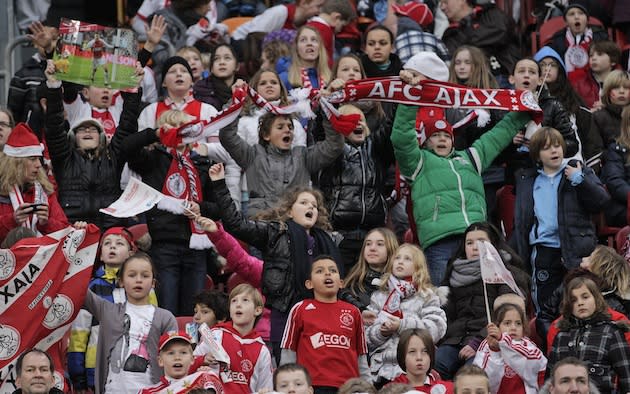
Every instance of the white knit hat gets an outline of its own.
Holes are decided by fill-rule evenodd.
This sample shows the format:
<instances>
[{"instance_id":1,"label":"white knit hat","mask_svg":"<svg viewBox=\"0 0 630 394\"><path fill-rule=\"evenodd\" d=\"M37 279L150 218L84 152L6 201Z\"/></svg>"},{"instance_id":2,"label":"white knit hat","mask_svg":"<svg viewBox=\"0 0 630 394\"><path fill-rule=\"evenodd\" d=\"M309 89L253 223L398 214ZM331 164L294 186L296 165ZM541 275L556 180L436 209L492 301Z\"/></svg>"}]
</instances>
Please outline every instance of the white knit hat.
<instances>
[{"instance_id":1,"label":"white knit hat","mask_svg":"<svg viewBox=\"0 0 630 394\"><path fill-rule=\"evenodd\" d=\"M419 52L408 60L404 65L402 69L410 69L418 72L431 79L443 82L447 82L449 78L449 71L447 65L433 52Z\"/></svg>"}]
</instances>

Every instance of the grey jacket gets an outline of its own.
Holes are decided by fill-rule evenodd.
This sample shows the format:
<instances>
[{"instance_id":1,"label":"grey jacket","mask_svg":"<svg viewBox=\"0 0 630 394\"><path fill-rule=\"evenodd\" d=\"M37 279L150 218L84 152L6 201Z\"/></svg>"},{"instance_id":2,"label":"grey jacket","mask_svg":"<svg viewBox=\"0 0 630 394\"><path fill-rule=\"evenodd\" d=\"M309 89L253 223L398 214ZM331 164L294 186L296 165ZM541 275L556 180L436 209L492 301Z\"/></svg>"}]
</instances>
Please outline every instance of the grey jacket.
<instances>
[{"instance_id":1,"label":"grey jacket","mask_svg":"<svg viewBox=\"0 0 630 394\"><path fill-rule=\"evenodd\" d=\"M126 303L114 304L98 296L89 289L85 299L85 307L100 323L99 335L97 349L97 359L95 377L95 388L96 394L105 393L106 380L109 372L109 361L111 352L117 342L124 335L124 319ZM159 337L164 333L171 331L177 331L177 321L170 311L157 307L156 308L152 323L147 340L146 346L150 362L152 384L159 383L163 371L158 364L158 347Z\"/></svg>"},{"instance_id":2,"label":"grey jacket","mask_svg":"<svg viewBox=\"0 0 630 394\"><path fill-rule=\"evenodd\" d=\"M220 131L220 140L222 144L241 168L246 172L249 194L248 216L252 216L259 211L272 207L287 190L295 186L305 186L309 184L311 175L332 164L343 153L344 137L333 130L329 122L324 120L325 139L308 147L298 146L294 147L289 150L282 150L270 144L264 145L260 143L251 146L237 134L237 123L235 122L227 126Z\"/></svg>"}]
</instances>

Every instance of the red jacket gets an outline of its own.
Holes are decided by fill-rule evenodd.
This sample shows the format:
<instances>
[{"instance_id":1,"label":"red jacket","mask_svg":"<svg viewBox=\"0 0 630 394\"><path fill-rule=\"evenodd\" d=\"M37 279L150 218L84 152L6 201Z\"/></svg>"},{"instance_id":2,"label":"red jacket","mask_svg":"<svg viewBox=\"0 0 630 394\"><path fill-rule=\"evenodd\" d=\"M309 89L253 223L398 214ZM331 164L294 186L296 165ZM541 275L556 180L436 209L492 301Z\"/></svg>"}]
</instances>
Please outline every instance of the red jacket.
<instances>
[{"instance_id":1,"label":"red jacket","mask_svg":"<svg viewBox=\"0 0 630 394\"><path fill-rule=\"evenodd\" d=\"M48 234L65 228L70 225L58 201L56 191L52 194L48 195L49 215L48 222L45 224L37 223L37 230L43 234ZM0 240L4 239L11 229L18 227L14 217L14 209L8 196L0 196ZM34 200L34 188L32 187L21 195L26 203L32 203Z\"/></svg>"},{"instance_id":2,"label":"red jacket","mask_svg":"<svg viewBox=\"0 0 630 394\"><path fill-rule=\"evenodd\" d=\"M445 394L454 394L454 389L452 381L443 381L439 375L435 370L432 370L428 373L427 378L428 382L421 386L414 386L415 389L424 393L431 393L433 388L436 386L442 386L445 390L435 390L435 392ZM400 383L409 384L409 380L406 374L402 374L397 377L393 379L391 383Z\"/></svg>"},{"instance_id":3,"label":"red jacket","mask_svg":"<svg viewBox=\"0 0 630 394\"><path fill-rule=\"evenodd\" d=\"M587 68L583 69L579 69L569 73L568 78L571 85L580 98L581 97L588 108L593 108L595 102L600 100L600 86L591 73L590 69Z\"/></svg>"}]
</instances>

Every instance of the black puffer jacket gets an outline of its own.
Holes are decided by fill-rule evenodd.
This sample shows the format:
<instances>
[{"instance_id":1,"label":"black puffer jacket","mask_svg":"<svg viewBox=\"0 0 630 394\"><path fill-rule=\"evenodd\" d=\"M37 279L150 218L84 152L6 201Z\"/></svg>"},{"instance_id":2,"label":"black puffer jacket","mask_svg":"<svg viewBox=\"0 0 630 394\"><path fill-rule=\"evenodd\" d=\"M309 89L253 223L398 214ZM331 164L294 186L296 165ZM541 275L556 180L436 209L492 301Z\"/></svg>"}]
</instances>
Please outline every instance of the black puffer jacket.
<instances>
[{"instance_id":1,"label":"black puffer jacket","mask_svg":"<svg viewBox=\"0 0 630 394\"><path fill-rule=\"evenodd\" d=\"M593 112L591 120L591 132L596 142L596 149L599 151L604 151L608 145L615 142L615 139L620 135L621 113L624 107L610 103L600 110Z\"/></svg>"},{"instance_id":2,"label":"black puffer jacket","mask_svg":"<svg viewBox=\"0 0 630 394\"><path fill-rule=\"evenodd\" d=\"M334 229L340 231L364 230L368 231L385 224L387 210L384 193L384 175L388 167L393 161L393 149L387 132L381 127L367 137L363 144L357 146L346 141L342 155L337 159L333 165L320 171L317 182L324 195L331 223Z\"/></svg>"},{"instance_id":3,"label":"black puffer jacket","mask_svg":"<svg viewBox=\"0 0 630 394\"><path fill-rule=\"evenodd\" d=\"M486 4L474 7L473 12L458 23L450 25L443 34L442 40L452 54L457 48L463 45L473 45L479 47L490 60L490 65L494 75L510 75L517 61L521 56L518 46L518 40L514 32L516 31L513 20L494 4Z\"/></svg>"},{"instance_id":4,"label":"black puffer jacket","mask_svg":"<svg viewBox=\"0 0 630 394\"><path fill-rule=\"evenodd\" d=\"M364 292L360 290L357 285L349 287L346 282L346 287L339 290L339 299L354 305L362 311L366 309L370 304L372 293L380 288L380 279L383 273L368 268L366 275L363 281Z\"/></svg>"},{"instance_id":5,"label":"black puffer jacket","mask_svg":"<svg viewBox=\"0 0 630 394\"><path fill-rule=\"evenodd\" d=\"M46 65L46 60L40 60L39 54L27 60L19 70L14 75L11 80L8 95L7 106L12 112L16 122L26 122L28 118L37 119L37 122L29 124L33 130L39 131L43 122L43 113L36 96L37 87L46 80L44 72Z\"/></svg>"},{"instance_id":6,"label":"black puffer jacket","mask_svg":"<svg viewBox=\"0 0 630 394\"><path fill-rule=\"evenodd\" d=\"M150 150L145 147L159 141L154 129L146 129L125 138L123 149L124 154L128 159L129 168L142 176L142 181L158 191L162 191L165 179L168 173L172 160L172 156L161 144ZM153 242L159 241L166 242L188 242L191 236L190 221L183 215L177 215L159 209L155 207L146 213L149 231ZM208 158L192 153L191 158L201 180L203 201L198 202L200 206L202 216L217 219L216 205L210 200L213 196L210 182L208 178L208 169L210 165Z\"/></svg>"},{"instance_id":7,"label":"black puffer jacket","mask_svg":"<svg viewBox=\"0 0 630 394\"><path fill-rule=\"evenodd\" d=\"M609 146L605 156L605 162L602 169L601 178L606 185L609 192L612 198L609 204L604 209L608 225L622 227L627 225L627 213L628 193L630 193L630 169L626 159L630 153L630 149L627 147L618 143L612 143Z\"/></svg>"},{"instance_id":8,"label":"black puffer jacket","mask_svg":"<svg viewBox=\"0 0 630 394\"><path fill-rule=\"evenodd\" d=\"M46 116L46 139L56 180L58 184L59 202L70 222L83 221L96 224L102 229L125 224L122 219L100 213L99 209L107 207L121 195L120 182L120 175L126 159L122 151L122 145L125 137L137 131L137 118L139 114L140 94L123 93L124 105L119 124L109 146L105 147L103 138L98 150L86 152L77 149L68 138L63 106L61 88L53 89L47 88L48 109Z\"/></svg>"},{"instance_id":9,"label":"black puffer jacket","mask_svg":"<svg viewBox=\"0 0 630 394\"><path fill-rule=\"evenodd\" d=\"M590 215L599 212L611 199L600 180L590 168L583 166L584 179L578 186L573 186L563 173L558 188L558 211L557 216L563 265L568 269L577 268L581 262L581 258L590 255L598 242ZM529 240L529 234L533 227L537 225L537 221L534 215L534 198L533 193L534 183L539 171L535 168L527 168L516 173L516 194L514 230L511 243L523 261L530 261L531 247Z\"/></svg>"}]
</instances>

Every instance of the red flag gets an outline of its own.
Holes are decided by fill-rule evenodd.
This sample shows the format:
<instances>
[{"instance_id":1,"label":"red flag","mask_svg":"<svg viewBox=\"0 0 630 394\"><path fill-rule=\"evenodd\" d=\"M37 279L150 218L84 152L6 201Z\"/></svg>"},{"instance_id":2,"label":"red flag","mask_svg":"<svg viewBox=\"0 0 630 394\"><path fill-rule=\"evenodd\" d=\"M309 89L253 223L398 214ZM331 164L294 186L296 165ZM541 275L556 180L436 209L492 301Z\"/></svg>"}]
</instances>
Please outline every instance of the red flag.
<instances>
[{"instance_id":1,"label":"red flag","mask_svg":"<svg viewBox=\"0 0 630 394\"><path fill-rule=\"evenodd\" d=\"M524 298L526 298L516 283L510 271L505 266L498 252L490 242L486 241L477 241L481 271L481 275L484 282L490 284L501 284L503 283L509 286L515 293Z\"/></svg>"},{"instance_id":2,"label":"red flag","mask_svg":"<svg viewBox=\"0 0 630 394\"><path fill-rule=\"evenodd\" d=\"M90 224L86 229L78 230L70 227L42 237L21 240L9 249L0 249L0 393L13 392L16 388L15 361L24 350L35 347L49 352L55 362L55 386L64 391L64 377L61 340L69 329L83 303L96 254L100 233L98 227Z\"/></svg>"}]
</instances>

